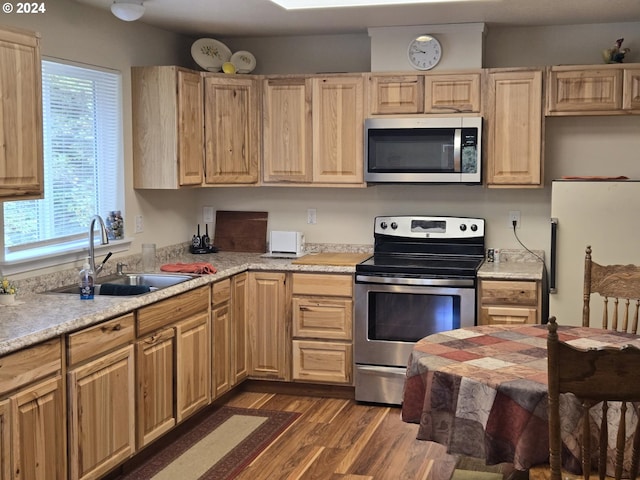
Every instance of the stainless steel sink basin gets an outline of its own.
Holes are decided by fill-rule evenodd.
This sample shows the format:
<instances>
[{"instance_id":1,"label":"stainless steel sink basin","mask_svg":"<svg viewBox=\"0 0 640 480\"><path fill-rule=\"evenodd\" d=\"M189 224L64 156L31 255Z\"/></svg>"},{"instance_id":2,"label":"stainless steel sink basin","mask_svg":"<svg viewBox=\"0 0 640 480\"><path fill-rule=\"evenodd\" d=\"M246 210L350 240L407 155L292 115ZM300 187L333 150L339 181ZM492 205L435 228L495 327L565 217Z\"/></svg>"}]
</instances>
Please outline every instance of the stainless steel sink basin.
<instances>
[{"instance_id":1,"label":"stainless steel sink basin","mask_svg":"<svg viewBox=\"0 0 640 480\"><path fill-rule=\"evenodd\" d=\"M98 282L95 285L95 295L101 295L100 291L103 284L122 286L136 286L149 287L149 291L153 291L165 288L187 281L196 277L190 275L167 273L126 273L121 275L116 274L97 278ZM139 289L113 288L109 288L110 295L126 296L143 294L148 292L140 292ZM71 285L50 290L46 293L62 293L79 294L79 285Z\"/></svg>"}]
</instances>

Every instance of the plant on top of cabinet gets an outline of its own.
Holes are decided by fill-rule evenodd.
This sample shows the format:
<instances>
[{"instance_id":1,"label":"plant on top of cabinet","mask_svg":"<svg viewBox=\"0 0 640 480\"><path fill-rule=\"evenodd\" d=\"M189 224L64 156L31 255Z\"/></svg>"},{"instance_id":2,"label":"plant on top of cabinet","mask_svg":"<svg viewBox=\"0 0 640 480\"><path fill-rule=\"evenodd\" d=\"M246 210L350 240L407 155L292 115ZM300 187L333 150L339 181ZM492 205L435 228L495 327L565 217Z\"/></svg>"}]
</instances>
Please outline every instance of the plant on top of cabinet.
<instances>
[{"instance_id":1,"label":"plant on top of cabinet","mask_svg":"<svg viewBox=\"0 0 640 480\"><path fill-rule=\"evenodd\" d=\"M3 27L0 30L0 65L2 65L2 79L0 87L0 137L2 137L2 147L0 151L0 199L5 200L15 200L41 198L43 194L42 100L41 58L39 45L40 37L36 33Z\"/></svg>"}]
</instances>

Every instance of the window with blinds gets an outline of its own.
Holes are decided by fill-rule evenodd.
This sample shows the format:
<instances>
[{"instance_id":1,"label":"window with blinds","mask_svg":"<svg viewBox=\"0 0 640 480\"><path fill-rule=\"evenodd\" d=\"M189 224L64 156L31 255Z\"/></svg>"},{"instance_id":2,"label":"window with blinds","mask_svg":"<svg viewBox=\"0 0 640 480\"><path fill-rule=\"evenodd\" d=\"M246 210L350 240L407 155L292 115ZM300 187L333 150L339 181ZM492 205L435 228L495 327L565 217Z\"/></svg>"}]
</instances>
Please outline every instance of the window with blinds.
<instances>
[{"instance_id":1,"label":"window with blinds","mask_svg":"<svg viewBox=\"0 0 640 480\"><path fill-rule=\"evenodd\" d=\"M42 60L44 176L45 192L43 200L4 202L4 261L10 260L12 252L40 249L50 250L81 239L86 240L90 218L96 213L106 218L110 210L122 210L123 188L121 106L121 73L96 68Z\"/></svg>"}]
</instances>

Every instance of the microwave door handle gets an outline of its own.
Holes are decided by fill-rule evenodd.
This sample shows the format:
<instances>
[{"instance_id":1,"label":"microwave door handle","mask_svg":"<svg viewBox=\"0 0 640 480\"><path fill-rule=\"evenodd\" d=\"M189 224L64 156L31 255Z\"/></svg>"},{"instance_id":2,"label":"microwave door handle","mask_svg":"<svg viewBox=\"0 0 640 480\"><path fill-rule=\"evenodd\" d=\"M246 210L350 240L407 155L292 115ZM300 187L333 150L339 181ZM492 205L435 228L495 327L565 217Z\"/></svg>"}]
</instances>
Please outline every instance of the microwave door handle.
<instances>
[{"instance_id":1,"label":"microwave door handle","mask_svg":"<svg viewBox=\"0 0 640 480\"><path fill-rule=\"evenodd\" d=\"M454 148L453 152L454 168L454 172L459 173L461 172L461 129L457 127L454 132Z\"/></svg>"}]
</instances>

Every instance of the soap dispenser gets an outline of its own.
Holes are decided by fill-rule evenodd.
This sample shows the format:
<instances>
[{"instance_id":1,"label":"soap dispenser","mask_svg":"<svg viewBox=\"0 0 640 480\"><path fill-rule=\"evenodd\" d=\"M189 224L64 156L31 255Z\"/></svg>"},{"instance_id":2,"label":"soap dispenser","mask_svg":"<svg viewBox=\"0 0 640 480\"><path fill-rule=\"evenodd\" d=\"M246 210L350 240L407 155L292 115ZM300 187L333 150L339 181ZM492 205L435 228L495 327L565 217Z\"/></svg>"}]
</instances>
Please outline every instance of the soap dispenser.
<instances>
[{"instance_id":1,"label":"soap dispenser","mask_svg":"<svg viewBox=\"0 0 640 480\"><path fill-rule=\"evenodd\" d=\"M91 269L89 262L85 262L80 272L79 277L80 299L83 300L89 300L94 298L94 273Z\"/></svg>"}]
</instances>

